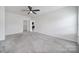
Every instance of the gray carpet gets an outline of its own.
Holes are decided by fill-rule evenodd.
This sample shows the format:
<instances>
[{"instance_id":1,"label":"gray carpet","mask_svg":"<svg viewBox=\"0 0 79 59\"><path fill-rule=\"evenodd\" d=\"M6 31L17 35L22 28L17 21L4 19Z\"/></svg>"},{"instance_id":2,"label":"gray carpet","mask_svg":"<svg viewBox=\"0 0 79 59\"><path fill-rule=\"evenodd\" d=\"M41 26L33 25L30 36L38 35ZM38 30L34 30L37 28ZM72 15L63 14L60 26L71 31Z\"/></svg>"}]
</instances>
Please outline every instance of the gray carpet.
<instances>
[{"instance_id":1,"label":"gray carpet","mask_svg":"<svg viewBox=\"0 0 79 59\"><path fill-rule=\"evenodd\" d=\"M56 38L58 37L53 37L38 33L32 32L25 32L23 33L15 34L6 36L6 40L2 41L0 41L0 52L3 53L73 53L77 52L77 43L75 42L69 41L64 39Z\"/></svg>"}]
</instances>

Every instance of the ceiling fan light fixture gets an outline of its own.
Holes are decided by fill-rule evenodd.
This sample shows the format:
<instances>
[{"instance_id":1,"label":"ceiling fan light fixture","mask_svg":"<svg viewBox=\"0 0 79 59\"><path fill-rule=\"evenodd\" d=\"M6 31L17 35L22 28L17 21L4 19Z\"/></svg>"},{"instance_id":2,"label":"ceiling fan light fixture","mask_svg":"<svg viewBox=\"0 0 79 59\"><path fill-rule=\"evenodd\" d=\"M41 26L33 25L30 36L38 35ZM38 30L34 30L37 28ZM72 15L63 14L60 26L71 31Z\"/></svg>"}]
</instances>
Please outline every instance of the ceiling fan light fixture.
<instances>
[{"instance_id":1,"label":"ceiling fan light fixture","mask_svg":"<svg viewBox=\"0 0 79 59\"><path fill-rule=\"evenodd\" d=\"M29 12L32 13L32 11Z\"/></svg>"}]
</instances>

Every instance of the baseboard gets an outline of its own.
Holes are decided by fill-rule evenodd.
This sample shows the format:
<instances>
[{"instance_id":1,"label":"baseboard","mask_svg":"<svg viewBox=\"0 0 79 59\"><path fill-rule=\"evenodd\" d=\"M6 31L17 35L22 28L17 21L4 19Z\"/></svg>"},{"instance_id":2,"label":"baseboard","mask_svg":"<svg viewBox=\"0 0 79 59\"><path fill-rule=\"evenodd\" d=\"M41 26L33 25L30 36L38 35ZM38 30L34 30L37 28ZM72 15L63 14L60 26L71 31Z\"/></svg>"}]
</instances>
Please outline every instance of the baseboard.
<instances>
[{"instance_id":1,"label":"baseboard","mask_svg":"<svg viewBox=\"0 0 79 59\"><path fill-rule=\"evenodd\" d=\"M47 35L49 36L56 37L62 39L71 41L76 42L78 41L75 40L70 39L72 38L63 37L65 36L61 37L63 36L51 35ZM40 33L46 35L48 34ZM41 32L36 32L39 33Z\"/></svg>"}]
</instances>

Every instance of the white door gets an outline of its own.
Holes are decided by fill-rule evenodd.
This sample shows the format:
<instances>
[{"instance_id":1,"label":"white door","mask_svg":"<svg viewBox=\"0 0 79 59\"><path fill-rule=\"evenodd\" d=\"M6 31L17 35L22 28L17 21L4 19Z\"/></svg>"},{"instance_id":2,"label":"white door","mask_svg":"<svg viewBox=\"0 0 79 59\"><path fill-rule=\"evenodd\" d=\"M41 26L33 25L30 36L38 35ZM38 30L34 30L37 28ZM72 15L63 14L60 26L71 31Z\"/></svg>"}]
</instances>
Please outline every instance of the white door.
<instances>
[{"instance_id":1,"label":"white door","mask_svg":"<svg viewBox=\"0 0 79 59\"><path fill-rule=\"evenodd\" d=\"M1 6L0 7L0 40L5 40L5 7Z\"/></svg>"},{"instance_id":2,"label":"white door","mask_svg":"<svg viewBox=\"0 0 79 59\"><path fill-rule=\"evenodd\" d=\"M24 20L23 25L23 32L26 31L27 31L27 20Z\"/></svg>"}]
</instances>

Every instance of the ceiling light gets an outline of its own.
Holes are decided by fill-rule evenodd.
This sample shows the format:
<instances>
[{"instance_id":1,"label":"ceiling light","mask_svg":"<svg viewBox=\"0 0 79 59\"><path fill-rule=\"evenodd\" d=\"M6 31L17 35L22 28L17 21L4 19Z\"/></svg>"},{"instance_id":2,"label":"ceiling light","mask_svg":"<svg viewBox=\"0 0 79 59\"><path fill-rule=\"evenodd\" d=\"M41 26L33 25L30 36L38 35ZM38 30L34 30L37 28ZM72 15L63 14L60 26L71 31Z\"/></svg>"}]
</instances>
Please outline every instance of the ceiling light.
<instances>
[{"instance_id":1,"label":"ceiling light","mask_svg":"<svg viewBox=\"0 0 79 59\"><path fill-rule=\"evenodd\" d=\"M32 11L29 12L32 13Z\"/></svg>"}]
</instances>

